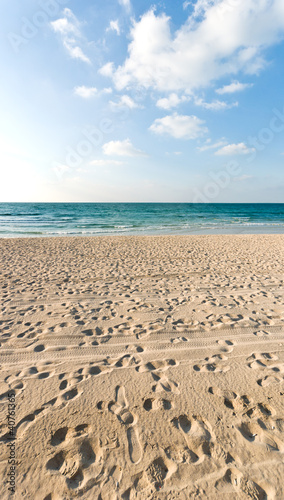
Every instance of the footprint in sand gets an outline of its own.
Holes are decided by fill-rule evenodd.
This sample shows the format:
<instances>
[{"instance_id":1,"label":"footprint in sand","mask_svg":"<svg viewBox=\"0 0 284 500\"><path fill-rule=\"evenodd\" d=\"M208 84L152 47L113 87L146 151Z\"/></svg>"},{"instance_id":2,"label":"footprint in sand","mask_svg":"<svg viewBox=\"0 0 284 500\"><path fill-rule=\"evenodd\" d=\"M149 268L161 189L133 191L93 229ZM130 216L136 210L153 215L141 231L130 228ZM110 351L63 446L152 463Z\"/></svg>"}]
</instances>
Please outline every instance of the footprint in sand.
<instances>
[{"instance_id":1,"label":"footprint in sand","mask_svg":"<svg viewBox=\"0 0 284 500\"><path fill-rule=\"evenodd\" d=\"M258 445L264 446L267 451L278 451L282 453L284 452L284 444L279 437L276 426L266 425L268 423L264 420L258 419L251 422L242 422L237 428L245 440L249 442Z\"/></svg>"},{"instance_id":2,"label":"footprint in sand","mask_svg":"<svg viewBox=\"0 0 284 500\"><path fill-rule=\"evenodd\" d=\"M64 476L68 489L80 491L86 484L91 477L93 477L93 484L95 484L96 477L101 471L101 467L98 466L101 460L103 451L98 440L92 441L88 438L89 428L88 424L81 424L74 428L70 428L66 427L58 429L51 437L50 444L59 450L46 462L46 468L52 475L59 475Z\"/></svg>"},{"instance_id":3,"label":"footprint in sand","mask_svg":"<svg viewBox=\"0 0 284 500\"><path fill-rule=\"evenodd\" d=\"M188 342L189 340L188 338L184 337L177 337L179 338L170 339L170 342L174 344L182 343L184 342Z\"/></svg>"},{"instance_id":4,"label":"footprint in sand","mask_svg":"<svg viewBox=\"0 0 284 500\"><path fill-rule=\"evenodd\" d=\"M164 399L147 398L143 403L143 407L147 412L152 411L160 410L161 409L165 410L169 410L172 408L173 404L171 401Z\"/></svg>"},{"instance_id":5,"label":"footprint in sand","mask_svg":"<svg viewBox=\"0 0 284 500\"><path fill-rule=\"evenodd\" d=\"M251 397L247 395L240 395L232 391L224 391L218 388L214 387L210 387L208 391L209 393L217 396L223 399L224 405L229 409L233 411L233 415L238 416L246 416L250 418L250 419L257 418L269 417L275 415L275 410L268 404L261 402L255 403Z\"/></svg>"},{"instance_id":6,"label":"footprint in sand","mask_svg":"<svg viewBox=\"0 0 284 500\"><path fill-rule=\"evenodd\" d=\"M146 372L150 372L152 377L156 383L151 389L155 392L162 392L160 391L172 392L178 394L180 392L178 388L179 384L172 380L168 378L165 372L170 368L178 365L177 361L173 359L168 359L164 360L157 360L148 362L137 367L136 370L140 373Z\"/></svg>"},{"instance_id":7,"label":"footprint in sand","mask_svg":"<svg viewBox=\"0 0 284 500\"><path fill-rule=\"evenodd\" d=\"M114 368L125 368L129 366L134 366L141 362L139 354L135 356L128 354L118 358L113 359L107 358L102 360L95 363L93 362L88 363L84 368L80 368L74 372L68 373L70 374L63 373L58 376L59 380L61 381L59 387L60 391L62 391L90 378L90 377L95 376L104 375L113 371Z\"/></svg>"},{"instance_id":8,"label":"footprint in sand","mask_svg":"<svg viewBox=\"0 0 284 500\"><path fill-rule=\"evenodd\" d=\"M281 439L282 420L274 418L276 411L268 404L261 402L255 403L253 399L245 394L241 396L231 391L223 391L219 388L209 387L209 393L217 396L223 399L224 405L229 409L233 411L233 415L238 418L238 422L240 422L236 427L246 441L263 446L269 451L284 451L284 444Z\"/></svg>"},{"instance_id":9,"label":"footprint in sand","mask_svg":"<svg viewBox=\"0 0 284 500\"><path fill-rule=\"evenodd\" d=\"M256 330L258 331L254 332L254 335L260 337L266 336L271 334L270 333L266 331L262 330Z\"/></svg>"},{"instance_id":10,"label":"footprint in sand","mask_svg":"<svg viewBox=\"0 0 284 500\"><path fill-rule=\"evenodd\" d=\"M74 387L67 391L63 391L58 397L54 398L49 401L45 403L39 408L35 410L31 413L27 415L20 420L15 427L15 431L17 438L21 438L30 426L34 424L38 419L38 418L43 416L50 412L51 408L59 407L62 408L68 404L72 400L80 396L83 393L78 391L77 387ZM7 433L1 437L0 440L5 442L9 438L9 434Z\"/></svg>"},{"instance_id":11,"label":"footprint in sand","mask_svg":"<svg viewBox=\"0 0 284 500\"><path fill-rule=\"evenodd\" d=\"M116 396L115 401L110 402L108 406L108 410L116 415L116 416L121 423L126 426L126 431L128 443L128 447L130 459L132 463L136 464L140 462L142 458L142 447L141 447L139 435L137 427L137 416L133 414L129 411L129 405L125 395L125 388L122 386L116 386Z\"/></svg>"},{"instance_id":12,"label":"footprint in sand","mask_svg":"<svg viewBox=\"0 0 284 500\"><path fill-rule=\"evenodd\" d=\"M230 370L230 366L225 364L225 363L228 359L226 355L220 354L216 354L214 355L209 358L210 357L205 358L203 362L199 364L194 364L193 369L197 372L215 372L224 373Z\"/></svg>"},{"instance_id":13,"label":"footprint in sand","mask_svg":"<svg viewBox=\"0 0 284 500\"><path fill-rule=\"evenodd\" d=\"M168 458L165 452L158 456L143 470L131 478L133 482L132 486L122 494L121 498L124 500L128 500L134 498L142 498L141 494L143 494L143 498L156 498L156 496L152 496L155 491L161 492L166 481L177 471L177 465L172 460Z\"/></svg>"},{"instance_id":14,"label":"footprint in sand","mask_svg":"<svg viewBox=\"0 0 284 500\"><path fill-rule=\"evenodd\" d=\"M272 486L267 484L260 485L248 477L242 474L239 470L233 467L227 469L225 473L221 478L216 481L215 486L216 490L219 491L222 497L233 494L241 495L241 498L245 498L249 499L266 500L272 500L275 498L275 494L274 490Z\"/></svg>"},{"instance_id":15,"label":"footprint in sand","mask_svg":"<svg viewBox=\"0 0 284 500\"><path fill-rule=\"evenodd\" d=\"M278 356L273 353L254 353L247 358L249 368L262 371L269 372L265 376L257 381L258 385L265 387L271 384L284 382L284 375L281 374L284 373L284 363L278 362Z\"/></svg>"},{"instance_id":16,"label":"footprint in sand","mask_svg":"<svg viewBox=\"0 0 284 500\"><path fill-rule=\"evenodd\" d=\"M211 451L214 445L215 437L210 424L203 419L196 416L181 415L171 420L172 425L176 428L181 431L186 442L188 448L192 456L192 461L197 463L206 456L204 455L211 456Z\"/></svg>"},{"instance_id":17,"label":"footprint in sand","mask_svg":"<svg viewBox=\"0 0 284 500\"><path fill-rule=\"evenodd\" d=\"M7 403L6 402L8 397L8 394L12 392L15 396L16 397L17 397L23 392L25 388L25 384L21 381L23 380L18 380L16 376L16 378L12 377L7 377L7 379L5 379L5 381L7 385L7 389L4 393L0 394L0 403L3 402Z\"/></svg>"},{"instance_id":18,"label":"footprint in sand","mask_svg":"<svg viewBox=\"0 0 284 500\"><path fill-rule=\"evenodd\" d=\"M231 353L233 351L235 344L236 343L230 340L219 340L218 339L217 344L221 346L221 350L222 352Z\"/></svg>"}]
</instances>

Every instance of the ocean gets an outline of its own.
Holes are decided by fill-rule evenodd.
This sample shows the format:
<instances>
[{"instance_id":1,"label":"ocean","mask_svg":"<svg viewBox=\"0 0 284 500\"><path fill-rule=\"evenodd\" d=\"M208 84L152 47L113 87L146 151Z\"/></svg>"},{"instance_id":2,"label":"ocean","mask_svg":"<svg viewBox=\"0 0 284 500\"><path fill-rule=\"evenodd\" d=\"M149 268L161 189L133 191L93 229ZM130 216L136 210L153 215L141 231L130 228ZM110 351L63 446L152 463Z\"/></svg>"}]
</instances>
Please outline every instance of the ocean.
<instances>
[{"instance_id":1,"label":"ocean","mask_svg":"<svg viewBox=\"0 0 284 500\"><path fill-rule=\"evenodd\" d=\"M229 234L284 233L284 204L203 204L181 203L0 203L0 237L78 236L115 235L188 234Z\"/></svg>"}]
</instances>

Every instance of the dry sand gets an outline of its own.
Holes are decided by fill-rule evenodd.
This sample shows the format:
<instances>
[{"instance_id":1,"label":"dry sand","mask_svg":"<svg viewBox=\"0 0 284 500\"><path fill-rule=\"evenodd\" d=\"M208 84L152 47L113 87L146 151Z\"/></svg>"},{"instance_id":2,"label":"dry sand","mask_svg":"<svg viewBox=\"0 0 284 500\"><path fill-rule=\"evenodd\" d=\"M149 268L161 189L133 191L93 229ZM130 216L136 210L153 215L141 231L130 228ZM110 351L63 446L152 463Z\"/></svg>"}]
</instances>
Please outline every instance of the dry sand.
<instances>
[{"instance_id":1,"label":"dry sand","mask_svg":"<svg viewBox=\"0 0 284 500\"><path fill-rule=\"evenodd\" d=\"M0 451L1 499L57 500L74 498L107 500L158 499L284 499L284 383L284 347L283 271L284 235L185 236L19 239L0 241L1 277L1 361L0 408L1 414ZM9 497L8 482L10 444L7 425L8 396L15 393L16 419L16 493Z\"/></svg>"}]
</instances>

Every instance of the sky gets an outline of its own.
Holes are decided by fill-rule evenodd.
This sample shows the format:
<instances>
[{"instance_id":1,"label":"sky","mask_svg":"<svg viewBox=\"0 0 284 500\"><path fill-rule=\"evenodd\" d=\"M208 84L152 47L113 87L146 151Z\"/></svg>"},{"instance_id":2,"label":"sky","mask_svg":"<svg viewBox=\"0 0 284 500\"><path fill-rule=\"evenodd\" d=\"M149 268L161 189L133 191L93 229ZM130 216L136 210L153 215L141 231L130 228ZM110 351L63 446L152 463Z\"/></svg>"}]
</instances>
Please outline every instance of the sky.
<instances>
[{"instance_id":1,"label":"sky","mask_svg":"<svg viewBox=\"0 0 284 500\"><path fill-rule=\"evenodd\" d=\"M24 0L2 0L0 8L0 202L284 202L284 93L284 4L283 0L198 0L175 2L168 0L155 3L139 0Z\"/></svg>"}]
</instances>

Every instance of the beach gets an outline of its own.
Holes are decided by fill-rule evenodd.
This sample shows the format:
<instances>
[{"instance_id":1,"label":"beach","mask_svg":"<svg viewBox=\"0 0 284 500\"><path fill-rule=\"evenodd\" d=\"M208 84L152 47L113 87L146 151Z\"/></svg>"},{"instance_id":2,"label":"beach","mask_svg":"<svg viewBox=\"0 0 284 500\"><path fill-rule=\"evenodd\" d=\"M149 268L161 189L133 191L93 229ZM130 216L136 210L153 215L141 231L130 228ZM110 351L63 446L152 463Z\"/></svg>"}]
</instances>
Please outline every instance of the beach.
<instances>
[{"instance_id":1,"label":"beach","mask_svg":"<svg viewBox=\"0 0 284 500\"><path fill-rule=\"evenodd\" d=\"M0 451L1 499L66 500L74 498L107 500L158 499L227 499L279 500L284 498L284 321L283 290L284 234L262 235L116 236L0 239L1 282L0 409L1 414Z\"/></svg>"}]
</instances>

